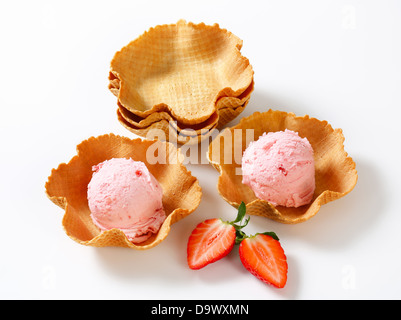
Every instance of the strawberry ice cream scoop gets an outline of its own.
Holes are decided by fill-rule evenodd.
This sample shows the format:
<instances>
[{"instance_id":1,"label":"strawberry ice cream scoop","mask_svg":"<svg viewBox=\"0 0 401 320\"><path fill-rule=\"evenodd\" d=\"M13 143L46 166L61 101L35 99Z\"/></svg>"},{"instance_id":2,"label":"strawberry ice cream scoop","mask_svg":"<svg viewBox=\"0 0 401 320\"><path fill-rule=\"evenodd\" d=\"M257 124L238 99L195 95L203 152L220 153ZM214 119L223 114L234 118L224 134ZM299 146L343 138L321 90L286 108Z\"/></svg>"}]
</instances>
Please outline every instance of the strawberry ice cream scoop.
<instances>
[{"instance_id":1,"label":"strawberry ice cream scoop","mask_svg":"<svg viewBox=\"0 0 401 320\"><path fill-rule=\"evenodd\" d=\"M149 171L144 163L130 159L117 158L102 162L92 168L94 172L91 180L88 186L88 202L93 222L103 231L115 228L119 229L124 232L129 240L134 243L139 243L148 239L152 234L157 232L165 219L165 214L162 203L163 192L159 183Z\"/></svg>"},{"instance_id":2,"label":"strawberry ice cream scoop","mask_svg":"<svg viewBox=\"0 0 401 320\"><path fill-rule=\"evenodd\" d=\"M310 203L314 194L315 186L315 171L313 150L309 142L306 138L299 137L298 133L290 130L283 131L264 133L258 140L251 143L244 152L242 160L243 183L250 187L258 198L267 201L276 206L297 207Z\"/></svg>"}]
</instances>

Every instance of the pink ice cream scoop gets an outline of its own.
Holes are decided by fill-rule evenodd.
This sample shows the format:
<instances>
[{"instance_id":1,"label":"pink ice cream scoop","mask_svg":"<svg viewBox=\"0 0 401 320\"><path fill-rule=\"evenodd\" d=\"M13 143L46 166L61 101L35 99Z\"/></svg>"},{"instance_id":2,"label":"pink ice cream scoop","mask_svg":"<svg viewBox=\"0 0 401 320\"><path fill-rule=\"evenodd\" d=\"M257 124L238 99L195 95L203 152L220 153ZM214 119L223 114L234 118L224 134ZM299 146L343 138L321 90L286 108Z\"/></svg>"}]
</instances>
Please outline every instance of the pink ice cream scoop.
<instances>
[{"instance_id":1,"label":"pink ice cream scoop","mask_svg":"<svg viewBox=\"0 0 401 320\"><path fill-rule=\"evenodd\" d=\"M244 152L242 160L243 183L250 187L258 198L269 202L274 205L279 205L289 207L298 207L310 203L314 194L315 186L315 171L313 150L309 142L306 138L299 137L298 133L290 130L283 131L264 133L258 140L251 143Z\"/></svg>"},{"instance_id":2,"label":"pink ice cream scoop","mask_svg":"<svg viewBox=\"0 0 401 320\"><path fill-rule=\"evenodd\" d=\"M88 186L88 202L93 222L103 231L115 228L119 229L124 232L129 240L134 243L139 243L148 239L152 234L157 232L165 219L165 214L162 203L163 192L159 183L149 171L144 163L130 159L117 158L102 162L92 168L94 172L91 180Z\"/></svg>"}]
</instances>

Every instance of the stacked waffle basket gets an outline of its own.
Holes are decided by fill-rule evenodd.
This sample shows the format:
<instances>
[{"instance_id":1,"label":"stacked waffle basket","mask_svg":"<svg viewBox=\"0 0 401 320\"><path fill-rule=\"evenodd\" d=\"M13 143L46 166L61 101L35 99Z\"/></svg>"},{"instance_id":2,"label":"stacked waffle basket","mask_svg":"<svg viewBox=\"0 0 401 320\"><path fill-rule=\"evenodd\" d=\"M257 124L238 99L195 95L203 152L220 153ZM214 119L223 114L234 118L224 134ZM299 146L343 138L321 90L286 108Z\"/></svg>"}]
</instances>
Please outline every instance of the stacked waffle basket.
<instances>
[{"instance_id":1,"label":"stacked waffle basket","mask_svg":"<svg viewBox=\"0 0 401 320\"><path fill-rule=\"evenodd\" d=\"M149 30L116 53L112 60L109 76L109 89L117 98L117 111L118 119L122 125L132 132L143 137L174 140L181 144L186 143L197 143L209 136L214 129L220 128L238 116L244 109L249 101L254 86L253 71L248 59L241 55L242 40L218 25L192 24L182 20L175 24L158 26Z\"/></svg>"}]
</instances>

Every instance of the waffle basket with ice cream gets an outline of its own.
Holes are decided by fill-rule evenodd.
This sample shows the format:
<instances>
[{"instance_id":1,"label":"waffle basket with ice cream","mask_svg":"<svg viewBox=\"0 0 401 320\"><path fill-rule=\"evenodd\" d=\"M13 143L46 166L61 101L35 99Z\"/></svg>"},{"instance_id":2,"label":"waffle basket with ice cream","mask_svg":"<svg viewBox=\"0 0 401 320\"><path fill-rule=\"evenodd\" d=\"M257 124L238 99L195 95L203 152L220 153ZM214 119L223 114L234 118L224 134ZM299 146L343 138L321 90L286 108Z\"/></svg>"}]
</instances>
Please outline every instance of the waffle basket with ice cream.
<instances>
[{"instance_id":1,"label":"waffle basket with ice cream","mask_svg":"<svg viewBox=\"0 0 401 320\"><path fill-rule=\"evenodd\" d=\"M291 224L303 222L311 218L319 211L321 206L331 201L337 200L350 192L355 186L358 179L355 162L348 155L344 149L344 136L341 129L333 129L327 121L322 121L308 116L300 117L292 113L271 110L262 113L256 112L248 117L241 119L238 125L225 129L209 144L208 157L209 161L220 173L217 184L218 193L234 207L238 207L243 200L246 204L247 213L267 217L279 222ZM243 157L247 157L252 162L252 157L246 155L250 142L246 135L248 130L252 130L254 140L258 140L267 133L291 131L302 139L306 139L313 149L308 152L302 150L307 147L301 146L301 151L290 150L281 161L277 162L280 157L270 160L268 152L253 152L257 158L253 157L255 164L251 170L244 168ZM306 193L310 194L313 182L314 186L313 196L306 202L299 206L277 204L274 196L271 201L263 198L260 194L265 189L276 189L280 194L279 199L285 196L286 189L290 188L290 195ZM255 176L263 175L262 169L268 169L275 164L278 174L258 182ZM310 172L310 165L293 165L297 162L308 161L310 164L312 159L314 163L314 172ZM235 157L235 153L225 151L239 148L239 157ZM235 131L240 132L241 141L235 141ZM276 176L283 176L294 180L281 181ZM262 144L262 148L269 149L268 142ZM255 188L251 189L252 182L260 184ZM297 180L303 177L302 186ZM284 152L282 147L277 153Z\"/></svg>"},{"instance_id":2,"label":"waffle basket with ice cream","mask_svg":"<svg viewBox=\"0 0 401 320\"><path fill-rule=\"evenodd\" d=\"M164 240L170 232L171 225L194 212L200 203L202 192L198 181L182 164L183 158L181 154L171 143L137 139L131 139L110 134L97 137L93 137L80 143L77 147L77 155L67 163L63 163L53 170L45 186L47 197L64 210L63 225L66 232L72 239L81 244L100 247L107 246L119 246L142 250L152 248ZM157 149L158 154L157 159L151 158Z\"/></svg>"}]
</instances>

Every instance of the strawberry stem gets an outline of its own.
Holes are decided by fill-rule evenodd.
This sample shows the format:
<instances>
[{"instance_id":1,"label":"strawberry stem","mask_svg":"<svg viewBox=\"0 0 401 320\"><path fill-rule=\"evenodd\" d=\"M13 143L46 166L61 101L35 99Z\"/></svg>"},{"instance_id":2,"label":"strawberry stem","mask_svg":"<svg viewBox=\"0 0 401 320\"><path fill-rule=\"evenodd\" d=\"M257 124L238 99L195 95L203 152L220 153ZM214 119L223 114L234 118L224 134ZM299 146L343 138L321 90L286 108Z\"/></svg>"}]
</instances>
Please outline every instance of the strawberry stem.
<instances>
[{"instance_id":1,"label":"strawberry stem","mask_svg":"<svg viewBox=\"0 0 401 320\"><path fill-rule=\"evenodd\" d=\"M237 230L236 233L235 244L240 244L242 241L243 240L247 238L248 236L243 231L239 230Z\"/></svg>"},{"instance_id":2,"label":"strawberry stem","mask_svg":"<svg viewBox=\"0 0 401 320\"><path fill-rule=\"evenodd\" d=\"M279 239L275 232L271 232L257 233L256 234L252 236L248 236L246 233L241 230L242 229L249 223L250 217L249 217L242 223L246 213L246 206L244 202L242 201L238 208L238 212L237 216L235 220L227 223L233 225L236 231L236 235L235 244L239 244L245 239L249 237L253 237L259 234L263 234L271 236L275 240L279 241ZM239 221L239 224L235 224L238 223Z\"/></svg>"}]
</instances>

